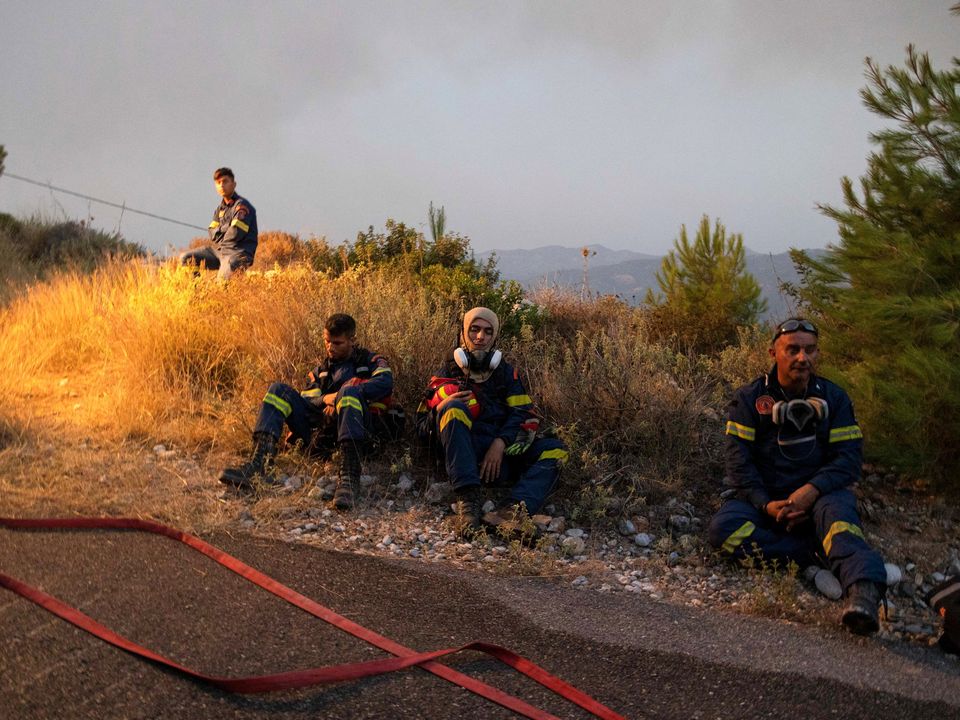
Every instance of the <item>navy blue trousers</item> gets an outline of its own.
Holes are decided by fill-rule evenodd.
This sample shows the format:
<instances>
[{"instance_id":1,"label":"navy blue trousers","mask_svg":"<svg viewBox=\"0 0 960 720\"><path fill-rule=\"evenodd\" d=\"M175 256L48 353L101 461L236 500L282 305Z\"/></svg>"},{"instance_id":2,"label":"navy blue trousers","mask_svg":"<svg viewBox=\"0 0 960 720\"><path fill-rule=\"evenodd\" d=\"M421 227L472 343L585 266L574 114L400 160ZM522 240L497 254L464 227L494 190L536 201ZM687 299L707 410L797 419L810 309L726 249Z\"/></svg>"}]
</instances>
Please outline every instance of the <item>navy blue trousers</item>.
<instances>
[{"instance_id":1,"label":"navy blue trousers","mask_svg":"<svg viewBox=\"0 0 960 720\"><path fill-rule=\"evenodd\" d=\"M297 390L283 383L273 383L269 388L261 406L254 429L255 433L267 433L279 440L285 424L289 427L294 440L299 440L308 448L315 442L314 434L318 431L341 443L347 441L365 441L368 437L368 426L366 420L369 415L369 409L357 386L343 387L338 394L336 406L337 410L335 419L326 417L322 411L303 398Z\"/></svg>"},{"instance_id":2,"label":"navy blue trousers","mask_svg":"<svg viewBox=\"0 0 960 720\"><path fill-rule=\"evenodd\" d=\"M767 560L794 561L802 567L819 562L817 557L825 557L833 573L837 576L845 590L854 582L867 580L886 585L886 574L882 557L866 543L856 506L856 498L850 490L842 489L819 497L812 508L811 519L797 526L790 532L771 518L745 501L736 499L728 500L711 520L708 531L710 544L737 559L749 556L761 557Z\"/></svg>"},{"instance_id":3,"label":"navy blue trousers","mask_svg":"<svg viewBox=\"0 0 960 720\"><path fill-rule=\"evenodd\" d=\"M538 512L555 485L563 462L567 459L567 452L563 442L556 438L541 438L534 441L524 453L514 456L504 455L499 484L512 485L509 497L510 504L524 503L530 515ZM442 446L447 474L456 490L480 484L479 464L495 437L472 432L473 423L466 405L462 401L450 401L437 418L440 441Z\"/></svg>"}]
</instances>

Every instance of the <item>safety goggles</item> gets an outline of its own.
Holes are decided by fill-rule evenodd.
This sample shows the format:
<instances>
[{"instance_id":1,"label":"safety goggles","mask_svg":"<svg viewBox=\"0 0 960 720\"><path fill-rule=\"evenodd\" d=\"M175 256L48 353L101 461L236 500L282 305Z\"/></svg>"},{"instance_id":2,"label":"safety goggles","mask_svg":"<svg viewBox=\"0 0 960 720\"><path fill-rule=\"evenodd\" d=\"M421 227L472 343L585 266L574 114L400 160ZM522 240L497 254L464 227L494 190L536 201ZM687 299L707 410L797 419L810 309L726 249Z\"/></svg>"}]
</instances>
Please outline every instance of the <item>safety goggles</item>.
<instances>
[{"instance_id":1,"label":"safety goggles","mask_svg":"<svg viewBox=\"0 0 960 720\"><path fill-rule=\"evenodd\" d=\"M791 319L778 326L771 341L776 341L781 335L788 334L799 331L803 331L811 333L816 336L820 335L815 325L808 321L799 319Z\"/></svg>"}]
</instances>

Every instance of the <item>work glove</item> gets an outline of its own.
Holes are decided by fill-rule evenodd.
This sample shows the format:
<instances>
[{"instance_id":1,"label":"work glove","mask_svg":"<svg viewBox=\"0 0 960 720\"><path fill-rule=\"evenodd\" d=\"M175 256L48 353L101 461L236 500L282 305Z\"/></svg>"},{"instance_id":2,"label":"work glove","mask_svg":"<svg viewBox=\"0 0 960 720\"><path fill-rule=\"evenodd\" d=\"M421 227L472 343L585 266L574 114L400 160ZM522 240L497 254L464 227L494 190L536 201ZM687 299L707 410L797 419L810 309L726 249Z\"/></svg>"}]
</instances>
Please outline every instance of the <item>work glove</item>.
<instances>
[{"instance_id":1,"label":"work glove","mask_svg":"<svg viewBox=\"0 0 960 720\"><path fill-rule=\"evenodd\" d=\"M536 438L539 427L539 419L532 418L525 421L522 425L514 442L505 449L505 455L514 456L520 455L527 451Z\"/></svg>"}]
</instances>

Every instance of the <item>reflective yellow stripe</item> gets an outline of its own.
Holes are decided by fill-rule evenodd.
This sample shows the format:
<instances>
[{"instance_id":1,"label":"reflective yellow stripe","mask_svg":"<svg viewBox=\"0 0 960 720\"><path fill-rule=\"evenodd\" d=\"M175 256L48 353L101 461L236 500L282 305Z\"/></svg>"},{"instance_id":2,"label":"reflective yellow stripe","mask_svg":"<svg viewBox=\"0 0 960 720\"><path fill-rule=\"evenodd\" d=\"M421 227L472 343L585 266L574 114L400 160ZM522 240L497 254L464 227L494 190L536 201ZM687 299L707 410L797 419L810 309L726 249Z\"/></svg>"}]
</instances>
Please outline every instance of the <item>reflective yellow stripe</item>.
<instances>
[{"instance_id":1,"label":"reflective yellow stripe","mask_svg":"<svg viewBox=\"0 0 960 720\"><path fill-rule=\"evenodd\" d=\"M506 400L509 407L514 407L532 404L532 401L529 395L523 394L525 395L518 395L508 396Z\"/></svg>"},{"instance_id":2,"label":"reflective yellow stripe","mask_svg":"<svg viewBox=\"0 0 960 720\"><path fill-rule=\"evenodd\" d=\"M264 398L263 402L272 406L279 410L285 417L289 417L292 411L291 405L281 398L271 393L267 393Z\"/></svg>"},{"instance_id":3,"label":"reflective yellow stripe","mask_svg":"<svg viewBox=\"0 0 960 720\"><path fill-rule=\"evenodd\" d=\"M372 409L382 410L386 410L388 408L384 403L376 402L369 403L369 407Z\"/></svg>"},{"instance_id":4,"label":"reflective yellow stripe","mask_svg":"<svg viewBox=\"0 0 960 720\"><path fill-rule=\"evenodd\" d=\"M858 537L864 540L864 535L862 529L857 525L843 521L835 521L831 526L823 541L823 545L825 552L829 555L831 549L834 536L843 532L849 532Z\"/></svg>"},{"instance_id":5,"label":"reflective yellow stripe","mask_svg":"<svg viewBox=\"0 0 960 720\"><path fill-rule=\"evenodd\" d=\"M305 390L300 393L302 397L306 398L310 398L321 397L323 394L321 389L317 388Z\"/></svg>"},{"instance_id":6,"label":"reflective yellow stripe","mask_svg":"<svg viewBox=\"0 0 960 720\"><path fill-rule=\"evenodd\" d=\"M437 395L443 400L447 400L450 396L446 390L446 386L441 386L437 391Z\"/></svg>"},{"instance_id":7,"label":"reflective yellow stripe","mask_svg":"<svg viewBox=\"0 0 960 720\"><path fill-rule=\"evenodd\" d=\"M748 441L754 441L756 432L755 428L742 425L731 420L726 423L726 434L729 435L735 436Z\"/></svg>"},{"instance_id":8,"label":"reflective yellow stripe","mask_svg":"<svg viewBox=\"0 0 960 720\"><path fill-rule=\"evenodd\" d=\"M568 458L568 452L561 448L548 450L541 453L537 460L555 459L559 463L564 463Z\"/></svg>"},{"instance_id":9,"label":"reflective yellow stripe","mask_svg":"<svg viewBox=\"0 0 960 720\"><path fill-rule=\"evenodd\" d=\"M722 545L722 549L727 552L732 554L743 542L743 541L753 533L756 527L753 522L747 521L738 529L728 537Z\"/></svg>"},{"instance_id":10,"label":"reflective yellow stripe","mask_svg":"<svg viewBox=\"0 0 960 720\"><path fill-rule=\"evenodd\" d=\"M468 429L472 429L472 421L464 412L464 411L458 408L451 408L446 411L443 414L440 421L440 431L442 432L448 423L454 420L456 420L464 424Z\"/></svg>"},{"instance_id":11,"label":"reflective yellow stripe","mask_svg":"<svg viewBox=\"0 0 960 720\"><path fill-rule=\"evenodd\" d=\"M231 221L231 226L234 226L238 227L245 232L249 232L249 225L236 218Z\"/></svg>"},{"instance_id":12,"label":"reflective yellow stripe","mask_svg":"<svg viewBox=\"0 0 960 720\"><path fill-rule=\"evenodd\" d=\"M209 228L215 228L219 227L219 222L215 220L210 223Z\"/></svg>"},{"instance_id":13,"label":"reflective yellow stripe","mask_svg":"<svg viewBox=\"0 0 960 720\"><path fill-rule=\"evenodd\" d=\"M352 408L362 413L363 409L360 399L352 396L344 396L337 402L336 409L339 413L344 407Z\"/></svg>"},{"instance_id":14,"label":"reflective yellow stripe","mask_svg":"<svg viewBox=\"0 0 960 720\"><path fill-rule=\"evenodd\" d=\"M372 377L375 377L380 374L387 373L392 374L392 370L388 367L381 367L376 370L372 373Z\"/></svg>"},{"instance_id":15,"label":"reflective yellow stripe","mask_svg":"<svg viewBox=\"0 0 960 720\"><path fill-rule=\"evenodd\" d=\"M829 443L839 442L858 439L862 439L863 436L860 428L857 424L856 425L848 426L830 429Z\"/></svg>"}]
</instances>

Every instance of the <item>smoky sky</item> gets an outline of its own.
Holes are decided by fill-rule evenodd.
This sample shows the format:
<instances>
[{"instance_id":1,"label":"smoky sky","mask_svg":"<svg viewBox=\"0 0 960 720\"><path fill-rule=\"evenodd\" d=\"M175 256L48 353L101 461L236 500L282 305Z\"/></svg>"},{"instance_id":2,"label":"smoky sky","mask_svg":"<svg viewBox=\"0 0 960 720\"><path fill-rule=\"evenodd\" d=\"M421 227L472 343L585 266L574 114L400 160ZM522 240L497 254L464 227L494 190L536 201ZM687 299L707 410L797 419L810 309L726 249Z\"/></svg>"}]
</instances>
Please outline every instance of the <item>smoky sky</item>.
<instances>
[{"instance_id":1,"label":"smoky sky","mask_svg":"<svg viewBox=\"0 0 960 720\"><path fill-rule=\"evenodd\" d=\"M871 133L884 125L863 107L864 57L900 66L911 42L943 69L957 53L960 18L949 12L950 2L237 2L39 2L5 2L0 17L0 142L8 150L7 171L205 227L217 202L210 174L220 165L234 168L240 192L257 207L260 227L343 241L390 218L424 228L429 202L446 207L448 229L470 236L474 249L593 244L659 254L668 250L682 223L692 226L706 212L759 252L823 246L836 239L836 226L817 211L817 203L840 203L840 178L863 174ZM93 223L157 250L185 246L197 232L50 192L0 177L0 211L53 218L93 216Z\"/></svg>"}]
</instances>

